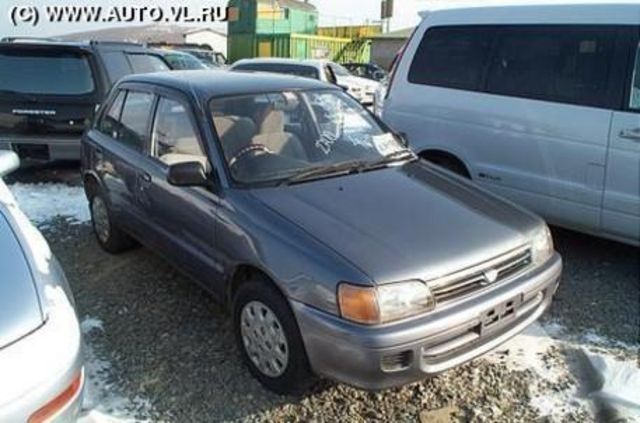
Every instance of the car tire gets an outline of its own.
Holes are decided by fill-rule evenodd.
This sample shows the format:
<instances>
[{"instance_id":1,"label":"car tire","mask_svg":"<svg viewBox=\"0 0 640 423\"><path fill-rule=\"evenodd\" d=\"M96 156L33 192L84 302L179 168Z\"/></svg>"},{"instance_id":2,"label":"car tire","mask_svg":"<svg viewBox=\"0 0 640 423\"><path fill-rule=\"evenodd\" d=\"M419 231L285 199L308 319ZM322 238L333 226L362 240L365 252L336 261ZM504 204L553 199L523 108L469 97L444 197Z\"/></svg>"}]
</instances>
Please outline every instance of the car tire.
<instances>
[{"instance_id":1,"label":"car tire","mask_svg":"<svg viewBox=\"0 0 640 423\"><path fill-rule=\"evenodd\" d=\"M316 379L310 369L307 356L297 323L288 302L270 281L260 277L256 277L238 287L233 302L233 328L237 344L243 359L251 374L267 389L280 395L300 395L307 391ZM248 322L252 312L259 321L252 324ZM263 318L261 326L259 322L260 314ZM285 335L283 339L278 335ZM282 340L286 346L283 348ZM267 331L272 327L272 332Z\"/></svg>"},{"instance_id":2,"label":"car tire","mask_svg":"<svg viewBox=\"0 0 640 423\"><path fill-rule=\"evenodd\" d=\"M90 197L89 202L93 231L97 241L101 248L112 254L116 254L131 249L137 244L131 237L119 228L117 226L112 219L112 215L105 197L101 191L92 193Z\"/></svg>"}]
</instances>

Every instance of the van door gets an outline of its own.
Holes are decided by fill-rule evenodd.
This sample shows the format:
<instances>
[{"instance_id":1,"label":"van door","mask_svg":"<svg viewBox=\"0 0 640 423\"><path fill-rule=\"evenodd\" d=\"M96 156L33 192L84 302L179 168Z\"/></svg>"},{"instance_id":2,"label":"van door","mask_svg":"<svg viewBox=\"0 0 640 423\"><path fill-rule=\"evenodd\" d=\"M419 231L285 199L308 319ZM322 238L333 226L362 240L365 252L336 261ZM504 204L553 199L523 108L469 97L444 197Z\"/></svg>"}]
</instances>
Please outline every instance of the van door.
<instances>
[{"instance_id":1,"label":"van door","mask_svg":"<svg viewBox=\"0 0 640 423\"><path fill-rule=\"evenodd\" d=\"M640 44L638 44L635 53L629 87L625 101L626 105L623 111L614 112L611 128L606 175L606 180L602 214L602 230L609 235L629 242L640 243Z\"/></svg>"}]
</instances>

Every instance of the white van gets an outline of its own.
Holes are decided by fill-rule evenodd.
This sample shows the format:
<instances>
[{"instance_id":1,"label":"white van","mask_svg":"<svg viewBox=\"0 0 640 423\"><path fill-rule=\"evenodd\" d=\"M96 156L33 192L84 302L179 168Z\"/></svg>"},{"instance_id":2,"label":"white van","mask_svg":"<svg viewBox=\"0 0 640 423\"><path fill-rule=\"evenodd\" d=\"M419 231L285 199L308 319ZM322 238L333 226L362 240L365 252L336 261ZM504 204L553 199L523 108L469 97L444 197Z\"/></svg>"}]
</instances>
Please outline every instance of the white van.
<instances>
[{"instance_id":1,"label":"white van","mask_svg":"<svg viewBox=\"0 0 640 423\"><path fill-rule=\"evenodd\" d=\"M504 6L446 9L422 13L423 19L397 60L382 109L382 118L397 131L404 134L412 147L424 157L470 178L489 189L528 207L554 224L640 246L640 2L623 4L601 3Z\"/></svg>"}]
</instances>

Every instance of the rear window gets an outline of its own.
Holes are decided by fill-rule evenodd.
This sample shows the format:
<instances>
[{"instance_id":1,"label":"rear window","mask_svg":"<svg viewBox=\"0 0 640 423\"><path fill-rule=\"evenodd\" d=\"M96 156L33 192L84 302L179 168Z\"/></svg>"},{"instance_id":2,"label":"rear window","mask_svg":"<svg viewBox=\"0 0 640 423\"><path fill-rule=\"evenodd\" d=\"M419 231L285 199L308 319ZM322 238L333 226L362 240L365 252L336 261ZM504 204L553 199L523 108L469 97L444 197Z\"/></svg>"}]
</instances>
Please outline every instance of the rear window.
<instances>
[{"instance_id":1,"label":"rear window","mask_svg":"<svg viewBox=\"0 0 640 423\"><path fill-rule=\"evenodd\" d=\"M0 51L0 90L5 90L28 94L67 95L82 95L89 94L95 91L95 84L90 64L87 56L79 52L55 51L36 51L21 49Z\"/></svg>"}]
</instances>

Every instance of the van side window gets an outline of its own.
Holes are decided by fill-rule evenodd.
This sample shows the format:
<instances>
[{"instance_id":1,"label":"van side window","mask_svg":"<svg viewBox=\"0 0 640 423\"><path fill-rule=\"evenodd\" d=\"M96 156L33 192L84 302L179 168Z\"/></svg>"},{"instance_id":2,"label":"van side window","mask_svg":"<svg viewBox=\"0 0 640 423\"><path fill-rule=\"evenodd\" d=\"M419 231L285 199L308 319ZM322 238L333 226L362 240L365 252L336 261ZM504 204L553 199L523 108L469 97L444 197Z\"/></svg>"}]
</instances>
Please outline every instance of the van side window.
<instances>
[{"instance_id":1,"label":"van side window","mask_svg":"<svg viewBox=\"0 0 640 423\"><path fill-rule=\"evenodd\" d=\"M124 104L120 121L119 141L139 151L144 149L148 125L154 98L152 94L141 92L129 91Z\"/></svg>"},{"instance_id":2,"label":"van side window","mask_svg":"<svg viewBox=\"0 0 640 423\"><path fill-rule=\"evenodd\" d=\"M636 110L640 110L640 43L636 53L635 65L633 73L630 101L629 108Z\"/></svg>"},{"instance_id":3,"label":"van side window","mask_svg":"<svg viewBox=\"0 0 640 423\"><path fill-rule=\"evenodd\" d=\"M533 27L521 26L503 30L489 69L486 88L489 93L597 107L606 107L609 76L615 45L615 31L604 29L581 27Z\"/></svg>"},{"instance_id":4,"label":"van side window","mask_svg":"<svg viewBox=\"0 0 640 423\"><path fill-rule=\"evenodd\" d=\"M180 102L170 99L164 98L160 98L153 127L152 138L152 155L167 165L172 165L178 163L200 161L206 169L207 158L201 146L192 123L189 112Z\"/></svg>"},{"instance_id":5,"label":"van side window","mask_svg":"<svg viewBox=\"0 0 640 423\"><path fill-rule=\"evenodd\" d=\"M417 50L410 68L408 78L410 83L468 90L480 90L484 71L490 52L495 31L484 27L435 27L426 32Z\"/></svg>"},{"instance_id":6,"label":"van side window","mask_svg":"<svg viewBox=\"0 0 640 423\"><path fill-rule=\"evenodd\" d=\"M125 97L126 91L120 90L117 95L100 121L97 129L104 134L112 138L117 139L118 135L120 116Z\"/></svg>"}]
</instances>

